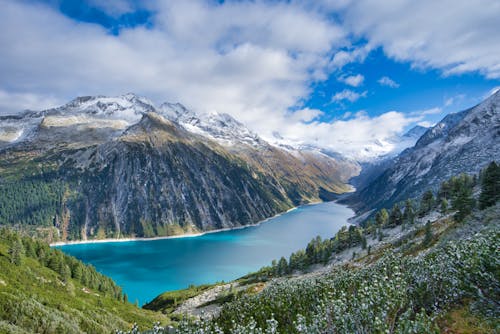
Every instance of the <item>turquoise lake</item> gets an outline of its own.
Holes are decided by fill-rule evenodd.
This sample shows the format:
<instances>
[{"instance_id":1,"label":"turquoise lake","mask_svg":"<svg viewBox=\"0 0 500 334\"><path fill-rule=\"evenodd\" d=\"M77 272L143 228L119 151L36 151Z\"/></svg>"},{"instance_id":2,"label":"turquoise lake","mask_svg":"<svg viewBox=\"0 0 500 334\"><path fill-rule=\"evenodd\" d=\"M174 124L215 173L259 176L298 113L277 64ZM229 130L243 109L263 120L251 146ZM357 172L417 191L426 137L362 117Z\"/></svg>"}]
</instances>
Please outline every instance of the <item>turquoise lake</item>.
<instances>
[{"instance_id":1,"label":"turquoise lake","mask_svg":"<svg viewBox=\"0 0 500 334\"><path fill-rule=\"evenodd\" d=\"M95 266L98 271L113 278L123 289L132 303L137 300L141 306L163 292L185 288L192 284L214 283L218 281L230 281L270 264L273 259L278 259L282 256L288 257L292 252L305 247L310 240L318 235L324 238L332 237L342 226L347 224L347 219L353 215L353 211L347 207L331 202L303 206L279 216L267 220L260 225L239 229L206 234L198 236L166 239L95 243L58 246L63 251Z\"/></svg>"}]
</instances>

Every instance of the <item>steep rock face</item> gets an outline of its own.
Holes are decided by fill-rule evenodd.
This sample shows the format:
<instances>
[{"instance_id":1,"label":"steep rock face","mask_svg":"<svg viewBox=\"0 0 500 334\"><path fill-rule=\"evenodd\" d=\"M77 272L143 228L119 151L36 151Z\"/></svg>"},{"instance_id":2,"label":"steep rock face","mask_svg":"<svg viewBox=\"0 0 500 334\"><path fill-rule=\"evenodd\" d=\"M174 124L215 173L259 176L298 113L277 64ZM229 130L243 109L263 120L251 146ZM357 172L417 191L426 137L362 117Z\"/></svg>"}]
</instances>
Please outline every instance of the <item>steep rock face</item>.
<instances>
[{"instance_id":1,"label":"steep rock face","mask_svg":"<svg viewBox=\"0 0 500 334\"><path fill-rule=\"evenodd\" d=\"M323 192L341 192L349 189L344 183L350 175L336 160L309 152L288 152L268 144L228 115L213 115L203 122L204 131L200 131L170 119L172 116L156 108L146 100L129 94L117 98L95 97L79 98L62 107L31 114L35 118L29 129L30 135L19 139L6 141L0 153L0 224L12 224L57 227L62 239L74 240L90 238L169 235L240 226L254 223L299 204L318 200ZM0 128L7 129L4 123L0 121Z\"/></svg>"},{"instance_id":2,"label":"steep rock face","mask_svg":"<svg viewBox=\"0 0 500 334\"><path fill-rule=\"evenodd\" d=\"M290 147L282 147L271 145L229 115L216 113L202 114L197 114L180 104L165 103L160 108L161 114L172 121L179 124L189 131L213 139L234 155L243 160L253 169L261 172L267 175L269 179L275 180L277 186L285 192L296 193L292 198L299 202L301 198L318 199L318 188L327 193L338 193L347 191L351 188L346 185L350 177L359 173L359 165L355 162L333 154L327 155L317 148L307 147L296 148Z\"/></svg>"},{"instance_id":3,"label":"steep rock face","mask_svg":"<svg viewBox=\"0 0 500 334\"><path fill-rule=\"evenodd\" d=\"M404 151L394 160L394 164L387 169L367 187L347 199L346 202L350 204L359 212L389 206L406 198L418 196L428 189L437 189L442 181L460 173L476 173L490 161L500 159L500 92L497 92L482 103L468 110L446 116L443 120L424 134L417 142L415 146Z\"/></svg>"}]
</instances>

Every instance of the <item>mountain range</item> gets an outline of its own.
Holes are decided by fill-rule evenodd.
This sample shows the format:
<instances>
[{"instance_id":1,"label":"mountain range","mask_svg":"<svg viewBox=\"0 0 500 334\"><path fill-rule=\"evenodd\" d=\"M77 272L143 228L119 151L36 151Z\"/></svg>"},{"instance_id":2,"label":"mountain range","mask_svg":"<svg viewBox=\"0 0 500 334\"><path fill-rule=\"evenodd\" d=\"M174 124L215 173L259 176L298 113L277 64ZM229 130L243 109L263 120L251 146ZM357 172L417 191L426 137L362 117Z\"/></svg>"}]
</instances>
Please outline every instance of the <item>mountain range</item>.
<instances>
[{"instance_id":1,"label":"mountain range","mask_svg":"<svg viewBox=\"0 0 500 334\"><path fill-rule=\"evenodd\" d=\"M484 101L472 108L460 112L449 114L438 123L426 131L418 140L414 146L405 150L393 159L383 162L383 166L371 178L365 178L365 182L358 191L351 196L343 200L354 208L360 214L374 209L389 208L394 204L407 198L416 198L429 189L436 191L441 183L452 176L462 173L472 174L477 173L490 162L500 160L500 91L498 91Z\"/></svg>"},{"instance_id":2,"label":"mountain range","mask_svg":"<svg viewBox=\"0 0 500 334\"><path fill-rule=\"evenodd\" d=\"M500 129L498 114L500 95L499 91L478 106L449 115L430 129L418 126L390 141L404 151L397 155L386 155L370 161L355 161L330 150L310 145L282 142L269 143L228 114L194 112L179 103L164 103L157 107L147 99L131 94L114 97L97 96L79 97L61 107L39 111L27 111L18 115L0 116L0 187L4 195L0 197L0 224L27 226L51 234L51 239L72 240L112 237L148 237L198 232L252 224L298 205L320 200L331 200L355 187L358 191L341 199L360 214L391 205L406 198L420 196L423 191L437 188L442 181L460 173L476 173L490 161L500 159L499 137Z\"/></svg>"},{"instance_id":3,"label":"mountain range","mask_svg":"<svg viewBox=\"0 0 500 334\"><path fill-rule=\"evenodd\" d=\"M227 114L196 114L180 104L164 103L158 109L150 101L132 94L116 97L80 97L60 107L36 112L28 111L20 115L0 117L0 187L5 195L0 197L0 223L26 226L37 225L57 228L56 239L69 240L93 238L133 236L146 237L204 231L252 224L297 205L314 201L350 190L347 180L359 172L359 165L354 161L340 157L334 158L314 150L283 149L268 143Z\"/></svg>"}]
</instances>

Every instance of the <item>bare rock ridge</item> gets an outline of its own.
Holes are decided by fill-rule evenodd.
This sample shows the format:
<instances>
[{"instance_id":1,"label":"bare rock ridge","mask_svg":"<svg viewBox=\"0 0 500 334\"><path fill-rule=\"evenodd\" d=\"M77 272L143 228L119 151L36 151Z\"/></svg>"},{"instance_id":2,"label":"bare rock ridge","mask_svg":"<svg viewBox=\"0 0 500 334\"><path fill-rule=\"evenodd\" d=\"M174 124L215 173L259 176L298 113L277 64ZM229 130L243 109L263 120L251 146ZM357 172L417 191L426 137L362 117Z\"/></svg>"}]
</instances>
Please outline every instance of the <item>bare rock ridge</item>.
<instances>
[{"instance_id":1,"label":"bare rock ridge","mask_svg":"<svg viewBox=\"0 0 500 334\"><path fill-rule=\"evenodd\" d=\"M0 203L0 224L14 224L36 229L55 226L62 240L75 240L91 238L142 236L149 237L204 231L252 224L297 205L317 200L325 194L341 193L349 190L348 179L359 171L358 164L346 159L337 159L313 150L287 150L271 145L227 114L198 115L179 104L164 104L157 109L150 101L132 94L117 97L80 97L61 107L36 112L30 111L18 116L4 116L0 118Z\"/></svg>"}]
</instances>

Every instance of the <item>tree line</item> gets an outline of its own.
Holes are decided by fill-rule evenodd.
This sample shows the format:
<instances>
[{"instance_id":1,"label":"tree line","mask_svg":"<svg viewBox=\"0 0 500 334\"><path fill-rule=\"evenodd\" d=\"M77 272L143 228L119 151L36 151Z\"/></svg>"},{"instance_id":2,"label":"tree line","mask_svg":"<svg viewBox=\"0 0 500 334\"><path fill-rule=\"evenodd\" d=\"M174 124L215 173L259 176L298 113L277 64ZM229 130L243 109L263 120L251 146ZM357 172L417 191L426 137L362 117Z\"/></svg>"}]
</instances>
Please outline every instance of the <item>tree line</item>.
<instances>
[{"instance_id":1,"label":"tree line","mask_svg":"<svg viewBox=\"0 0 500 334\"><path fill-rule=\"evenodd\" d=\"M7 245L10 262L18 266L22 265L26 258L31 258L37 261L42 265L52 270L57 273L63 282L67 282L72 279L89 288L119 300L126 300L126 295L122 294L122 289L110 278L98 273L92 265L87 265L75 258L65 254L58 249L51 248L48 244L43 241L24 236L17 232L5 227L0 229L0 242Z\"/></svg>"},{"instance_id":2,"label":"tree line","mask_svg":"<svg viewBox=\"0 0 500 334\"><path fill-rule=\"evenodd\" d=\"M288 260L284 257L272 261L271 267L264 267L260 273L275 276L281 276L289 274L296 270L302 271L314 264L327 264L332 255L352 247L359 246L363 249L367 249L367 237L370 236L374 239L382 240L384 236L383 230L400 226L404 229L413 225L418 218L422 219L434 210L438 211L442 214L452 213L455 220L461 222L476 207L482 210L496 204L500 199L500 166L493 161L477 175L460 174L441 183L437 193L427 190L419 200L408 199L403 202L394 204L390 210L383 208L375 213L374 218L363 221L359 226L354 225L344 226L337 232L335 236L324 240L319 236L310 241L305 249L292 253ZM431 224L426 224L423 243L429 243L432 238ZM477 202L473 195L474 187L480 185L480 194Z\"/></svg>"}]
</instances>

